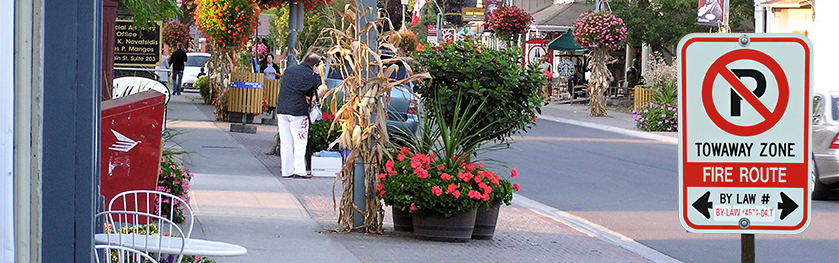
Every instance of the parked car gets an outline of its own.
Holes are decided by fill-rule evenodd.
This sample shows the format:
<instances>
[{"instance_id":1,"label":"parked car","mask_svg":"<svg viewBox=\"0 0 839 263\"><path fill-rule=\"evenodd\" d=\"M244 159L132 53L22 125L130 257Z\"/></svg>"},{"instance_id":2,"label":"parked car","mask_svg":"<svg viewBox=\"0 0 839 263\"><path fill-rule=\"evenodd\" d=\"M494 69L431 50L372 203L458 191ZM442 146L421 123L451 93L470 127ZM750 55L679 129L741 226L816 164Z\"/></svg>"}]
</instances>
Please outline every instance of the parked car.
<instances>
[{"instance_id":1,"label":"parked car","mask_svg":"<svg viewBox=\"0 0 839 263\"><path fill-rule=\"evenodd\" d=\"M812 168L810 172L810 185L813 200L836 198L839 188L839 91L823 92L819 91L814 93L812 106L813 112L812 116L813 120L812 125Z\"/></svg>"},{"instance_id":2,"label":"parked car","mask_svg":"<svg viewBox=\"0 0 839 263\"><path fill-rule=\"evenodd\" d=\"M388 115L387 126L388 131L391 133L399 129L409 131L415 134L419 126L419 119L417 115L419 104L419 98L409 91L410 84L407 86L397 86L391 89L390 96L390 101L387 111ZM346 66L328 60L324 69L325 81L328 89L331 90L337 87L345 78L345 73L347 73ZM391 77L392 79L399 80L407 78L409 74L404 62L400 61L386 66L398 66L399 68ZM337 91L335 96L342 96L343 92Z\"/></svg>"},{"instance_id":3,"label":"parked car","mask_svg":"<svg viewBox=\"0 0 839 263\"><path fill-rule=\"evenodd\" d=\"M182 86L184 89L192 87L200 72L203 70L206 75L207 72L205 66L210 57L210 54L204 53L190 52L192 53L187 53L188 60L185 64Z\"/></svg>"}]
</instances>

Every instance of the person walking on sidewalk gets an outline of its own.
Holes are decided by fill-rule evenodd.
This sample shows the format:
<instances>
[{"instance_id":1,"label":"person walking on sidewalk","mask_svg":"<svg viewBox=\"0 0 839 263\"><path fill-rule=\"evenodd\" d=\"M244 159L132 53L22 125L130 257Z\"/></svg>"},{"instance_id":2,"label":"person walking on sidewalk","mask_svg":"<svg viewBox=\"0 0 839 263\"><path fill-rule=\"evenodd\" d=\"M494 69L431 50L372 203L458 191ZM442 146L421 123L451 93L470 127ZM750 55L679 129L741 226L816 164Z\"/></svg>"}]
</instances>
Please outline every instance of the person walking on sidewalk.
<instances>
[{"instance_id":1,"label":"person walking on sidewalk","mask_svg":"<svg viewBox=\"0 0 839 263\"><path fill-rule=\"evenodd\" d=\"M178 49L171 54L169 60L169 64L173 66L171 66L172 71L173 91L173 95L180 95L182 90L181 85L182 80L184 71L184 63L187 62L188 58L183 48L184 48L182 43L178 43Z\"/></svg>"},{"instance_id":2,"label":"person walking on sidewalk","mask_svg":"<svg viewBox=\"0 0 839 263\"><path fill-rule=\"evenodd\" d=\"M309 103L306 98L313 96L315 91L320 98L326 93L326 86L322 84L320 75L316 73L316 69L321 63L321 57L313 53L308 53L301 63L286 69L281 80L276 109L278 122L278 129L280 140L280 148L282 177L310 178L306 171L305 154L307 145L309 120L308 121Z\"/></svg>"}]
</instances>

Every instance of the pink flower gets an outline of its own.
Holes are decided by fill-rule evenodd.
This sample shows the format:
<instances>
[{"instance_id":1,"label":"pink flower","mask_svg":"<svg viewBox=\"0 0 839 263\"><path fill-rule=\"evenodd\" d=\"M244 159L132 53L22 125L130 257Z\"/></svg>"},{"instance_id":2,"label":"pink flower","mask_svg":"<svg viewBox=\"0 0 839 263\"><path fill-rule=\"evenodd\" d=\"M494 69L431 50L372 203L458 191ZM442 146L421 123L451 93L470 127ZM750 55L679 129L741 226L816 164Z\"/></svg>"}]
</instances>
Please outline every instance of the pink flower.
<instances>
[{"instance_id":1,"label":"pink flower","mask_svg":"<svg viewBox=\"0 0 839 263\"><path fill-rule=\"evenodd\" d=\"M480 176L475 176L474 179L475 182L480 183L481 183L482 180Z\"/></svg>"},{"instance_id":2,"label":"pink flower","mask_svg":"<svg viewBox=\"0 0 839 263\"><path fill-rule=\"evenodd\" d=\"M416 174L418 178L425 179L428 177L428 171L421 168L418 168L414 170L414 174Z\"/></svg>"},{"instance_id":3,"label":"pink flower","mask_svg":"<svg viewBox=\"0 0 839 263\"><path fill-rule=\"evenodd\" d=\"M457 190L458 186L454 184L449 184L447 188L446 194L447 193L452 193Z\"/></svg>"},{"instance_id":4,"label":"pink flower","mask_svg":"<svg viewBox=\"0 0 839 263\"><path fill-rule=\"evenodd\" d=\"M420 168L422 167L422 163L418 160L414 159L413 158L410 162L412 168L415 169Z\"/></svg>"},{"instance_id":5,"label":"pink flower","mask_svg":"<svg viewBox=\"0 0 839 263\"><path fill-rule=\"evenodd\" d=\"M380 181L385 179L387 175L384 173L380 173L378 176L378 178Z\"/></svg>"},{"instance_id":6,"label":"pink flower","mask_svg":"<svg viewBox=\"0 0 839 263\"><path fill-rule=\"evenodd\" d=\"M520 188L519 184L515 183L514 182L513 187L515 190L515 191L519 191L520 189Z\"/></svg>"},{"instance_id":7,"label":"pink flower","mask_svg":"<svg viewBox=\"0 0 839 263\"><path fill-rule=\"evenodd\" d=\"M409 209L412 211L416 211L417 209L416 205L414 204L416 203L411 203Z\"/></svg>"},{"instance_id":8,"label":"pink flower","mask_svg":"<svg viewBox=\"0 0 839 263\"><path fill-rule=\"evenodd\" d=\"M514 167L511 171L511 175L513 178L517 178L518 177L518 173L516 169Z\"/></svg>"},{"instance_id":9,"label":"pink flower","mask_svg":"<svg viewBox=\"0 0 839 263\"><path fill-rule=\"evenodd\" d=\"M432 186L431 190L433 194L437 195L435 196L440 196L443 192L441 188L437 186Z\"/></svg>"},{"instance_id":10,"label":"pink flower","mask_svg":"<svg viewBox=\"0 0 839 263\"><path fill-rule=\"evenodd\" d=\"M481 198L481 200L485 201L489 201L490 198L489 193L484 193Z\"/></svg>"},{"instance_id":11,"label":"pink flower","mask_svg":"<svg viewBox=\"0 0 839 263\"><path fill-rule=\"evenodd\" d=\"M459 190L456 190L452 192L452 194L457 200L461 195L461 194Z\"/></svg>"},{"instance_id":12,"label":"pink flower","mask_svg":"<svg viewBox=\"0 0 839 263\"><path fill-rule=\"evenodd\" d=\"M400 153L403 154L408 154L410 153L410 149L406 147L404 147L400 149Z\"/></svg>"},{"instance_id":13,"label":"pink flower","mask_svg":"<svg viewBox=\"0 0 839 263\"><path fill-rule=\"evenodd\" d=\"M383 189L383 184L378 184L377 187L377 191L382 191Z\"/></svg>"},{"instance_id":14,"label":"pink flower","mask_svg":"<svg viewBox=\"0 0 839 263\"><path fill-rule=\"evenodd\" d=\"M450 175L446 173L442 173L441 175L441 179L445 181L447 181L451 179L451 176Z\"/></svg>"},{"instance_id":15,"label":"pink flower","mask_svg":"<svg viewBox=\"0 0 839 263\"><path fill-rule=\"evenodd\" d=\"M470 190L467 195L468 195L469 198L474 199L480 199L482 198L482 194L479 192L474 190Z\"/></svg>"},{"instance_id":16,"label":"pink flower","mask_svg":"<svg viewBox=\"0 0 839 263\"><path fill-rule=\"evenodd\" d=\"M438 165L437 168L438 171L441 171L445 169L445 166L443 165Z\"/></svg>"},{"instance_id":17,"label":"pink flower","mask_svg":"<svg viewBox=\"0 0 839 263\"><path fill-rule=\"evenodd\" d=\"M397 156L397 160L401 162L402 161L404 161L405 157L405 155L404 154L400 154Z\"/></svg>"}]
</instances>

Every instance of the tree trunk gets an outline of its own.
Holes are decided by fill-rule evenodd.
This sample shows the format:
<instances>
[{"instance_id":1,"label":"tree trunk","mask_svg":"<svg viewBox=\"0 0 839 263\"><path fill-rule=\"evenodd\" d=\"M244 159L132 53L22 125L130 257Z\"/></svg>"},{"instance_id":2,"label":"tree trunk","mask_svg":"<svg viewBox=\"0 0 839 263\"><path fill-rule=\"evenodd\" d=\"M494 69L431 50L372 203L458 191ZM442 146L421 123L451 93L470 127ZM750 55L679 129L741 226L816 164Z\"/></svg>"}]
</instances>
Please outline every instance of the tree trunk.
<instances>
[{"instance_id":1,"label":"tree trunk","mask_svg":"<svg viewBox=\"0 0 839 263\"><path fill-rule=\"evenodd\" d=\"M607 116L605 96L605 93L609 85L611 77L611 72L608 70L607 65L610 61L611 57L608 55L608 51L605 48L597 47L592 49L592 52L589 54L590 58L590 63L588 67L591 73L587 87L590 98L590 115L594 117L603 117Z\"/></svg>"}]
</instances>

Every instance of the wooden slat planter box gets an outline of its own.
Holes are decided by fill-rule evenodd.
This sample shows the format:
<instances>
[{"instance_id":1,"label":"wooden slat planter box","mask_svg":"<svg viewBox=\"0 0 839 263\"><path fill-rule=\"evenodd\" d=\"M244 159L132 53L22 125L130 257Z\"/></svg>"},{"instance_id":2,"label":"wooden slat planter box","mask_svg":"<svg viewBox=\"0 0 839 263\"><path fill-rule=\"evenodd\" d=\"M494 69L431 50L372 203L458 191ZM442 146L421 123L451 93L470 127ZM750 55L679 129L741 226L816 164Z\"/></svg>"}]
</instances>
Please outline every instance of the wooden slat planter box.
<instances>
[{"instance_id":1,"label":"wooden slat planter box","mask_svg":"<svg viewBox=\"0 0 839 263\"><path fill-rule=\"evenodd\" d=\"M646 88L636 87L634 93L634 105L636 108L646 104L652 100L654 90L650 88Z\"/></svg>"},{"instance_id":2,"label":"wooden slat planter box","mask_svg":"<svg viewBox=\"0 0 839 263\"><path fill-rule=\"evenodd\" d=\"M277 97L279 92L280 84L280 79L264 79L264 94L267 101L267 106L270 108L276 108L277 104Z\"/></svg>"},{"instance_id":3,"label":"wooden slat planter box","mask_svg":"<svg viewBox=\"0 0 839 263\"><path fill-rule=\"evenodd\" d=\"M234 112L256 114L262 112L263 88L263 83L264 79L262 73L236 72L231 73L230 95L228 109L229 112Z\"/></svg>"}]
</instances>

